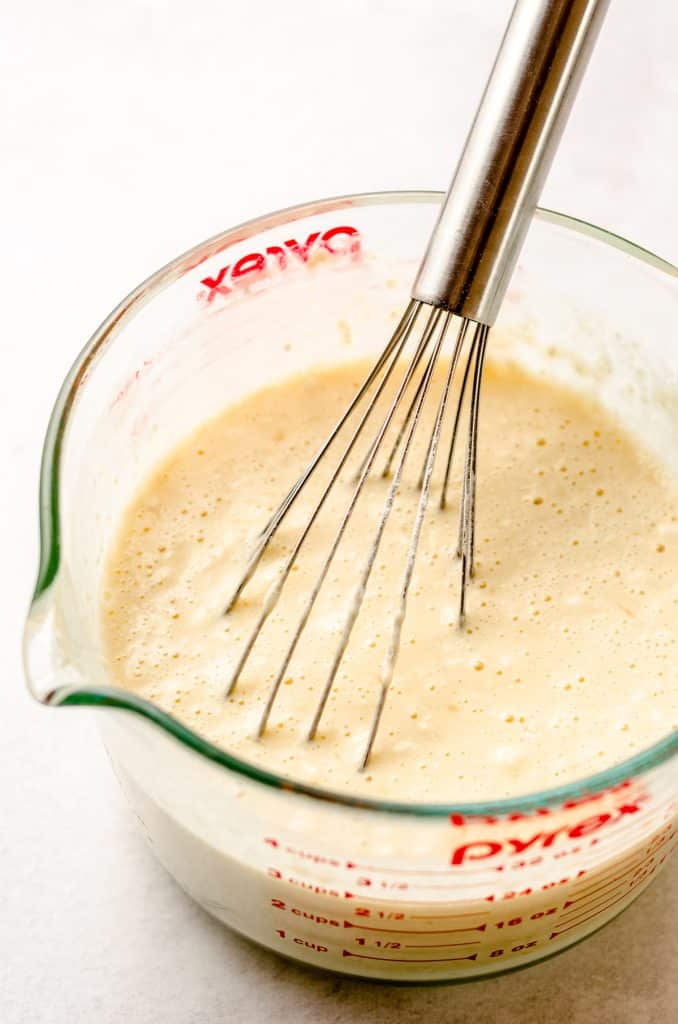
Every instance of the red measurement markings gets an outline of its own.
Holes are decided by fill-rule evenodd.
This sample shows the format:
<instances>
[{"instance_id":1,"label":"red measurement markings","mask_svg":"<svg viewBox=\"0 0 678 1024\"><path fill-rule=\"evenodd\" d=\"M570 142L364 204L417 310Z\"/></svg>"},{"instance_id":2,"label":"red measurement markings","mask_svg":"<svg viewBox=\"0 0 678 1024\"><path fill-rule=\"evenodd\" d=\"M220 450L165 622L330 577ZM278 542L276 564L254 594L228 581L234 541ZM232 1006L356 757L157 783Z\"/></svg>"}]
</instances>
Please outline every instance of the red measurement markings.
<instances>
[{"instance_id":1,"label":"red measurement markings","mask_svg":"<svg viewBox=\"0 0 678 1024\"><path fill-rule=\"evenodd\" d=\"M416 888L423 891L436 891L457 893L464 889L475 889L478 884L472 882L467 884L451 878L450 884L422 883L417 883ZM478 871L477 874L487 874L483 871Z\"/></svg>"},{"instance_id":2,"label":"red measurement markings","mask_svg":"<svg viewBox=\"0 0 678 1024\"><path fill-rule=\"evenodd\" d=\"M650 843L646 849L645 853L649 856L657 853L657 851L669 843L672 843L677 834L675 831L670 831L662 840L662 841L656 844Z\"/></svg>"},{"instance_id":3,"label":"red measurement markings","mask_svg":"<svg viewBox=\"0 0 678 1024\"><path fill-rule=\"evenodd\" d=\"M471 865L460 875L456 875L451 871L442 869L438 872L421 872L393 868L393 874L399 876L398 880L389 881L372 876L359 876L354 879L354 884L364 887L374 886L383 888L410 887L424 890L433 889L439 889L445 891L452 889L456 891L462 888L471 888L477 885L477 881L472 880L472 876L481 877L487 875L487 869L480 865L476 867ZM440 878L441 876L448 879L447 883L442 883L426 880L432 876Z\"/></svg>"},{"instance_id":4,"label":"red measurement markings","mask_svg":"<svg viewBox=\"0 0 678 1024\"><path fill-rule=\"evenodd\" d=\"M381 933L400 934L421 934L426 935L441 934L445 935L473 931L485 931L487 927L486 923L465 928L457 928L436 930L424 929L423 930L415 929L411 930L398 928L383 928L375 926L368 926L344 920L344 928L354 928L361 931L372 931Z\"/></svg>"},{"instance_id":5,"label":"red measurement markings","mask_svg":"<svg viewBox=\"0 0 678 1024\"><path fill-rule=\"evenodd\" d=\"M294 916L312 921L317 924L341 928L341 921L304 908L291 905L281 899L271 898L271 908L287 912Z\"/></svg>"},{"instance_id":6,"label":"red measurement markings","mask_svg":"<svg viewBox=\"0 0 678 1024\"><path fill-rule=\"evenodd\" d=\"M286 876L277 868L271 866L266 869L268 877L277 881L285 882L290 885L316 895L320 895L336 899L348 899L359 898L354 894L314 883L306 879L290 876Z\"/></svg>"},{"instance_id":7,"label":"red measurement markings","mask_svg":"<svg viewBox=\"0 0 678 1024\"><path fill-rule=\"evenodd\" d=\"M646 879L656 872L660 862L654 863L650 865L646 863L637 866L624 873L619 880L588 893L586 898L582 897L576 900L569 900L565 902L559 924L564 923L566 918L571 920L589 912L594 907L598 909L609 901L613 896L621 898L627 893L632 891ZM574 906L576 909L568 909Z\"/></svg>"},{"instance_id":8,"label":"red measurement markings","mask_svg":"<svg viewBox=\"0 0 678 1024\"><path fill-rule=\"evenodd\" d=\"M365 917L370 917L374 916L378 919L385 920L403 920L406 916L404 912L400 911L386 911L382 910L374 911L368 907L356 907L353 912L356 916Z\"/></svg>"},{"instance_id":9,"label":"red measurement markings","mask_svg":"<svg viewBox=\"0 0 678 1024\"><path fill-rule=\"evenodd\" d=\"M419 876L448 876L452 882L459 877L450 866L438 868L412 868L394 867L364 864L351 861L346 861L345 866L347 870L357 870L369 872L376 874L397 874L402 877ZM476 869L474 873L482 873L486 870L484 867ZM473 874L474 870L472 866L464 874Z\"/></svg>"},{"instance_id":10,"label":"red measurement markings","mask_svg":"<svg viewBox=\"0 0 678 1024\"><path fill-rule=\"evenodd\" d=\"M365 900L366 893L354 893L346 890L342 891L317 884L308 880L285 875L277 868L269 867L266 872L270 878L290 885L303 890L310 894L319 895L341 900ZM370 903L386 903L392 907L394 897L400 892L407 890L407 883L400 883L389 888L393 895L380 896L372 890L369 894ZM408 895L408 903L422 907L427 905L424 901L412 900Z\"/></svg>"},{"instance_id":11,"label":"red measurement markings","mask_svg":"<svg viewBox=\"0 0 678 1024\"><path fill-rule=\"evenodd\" d=\"M271 837L264 837L263 843L275 849L279 849L288 854L318 864L323 864L338 868L342 867L342 860L338 858L325 854L316 853L286 844L275 838Z\"/></svg>"},{"instance_id":12,"label":"red measurement markings","mask_svg":"<svg viewBox=\"0 0 678 1024\"><path fill-rule=\"evenodd\" d=\"M416 944L405 944L404 949L437 949L442 948L465 947L475 946L480 944L480 940L473 940L473 941L453 943Z\"/></svg>"},{"instance_id":13,"label":"red measurement markings","mask_svg":"<svg viewBox=\"0 0 678 1024\"><path fill-rule=\"evenodd\" d=\"M317 953L326 953L329 951L329 947L320 944L301 937L295 937L287 934L287 932L283 929L276 929L275 932L278 937L284 940L289 939L297 945L303 946L308 949Z\"/></svg>"},{"instance_id":14,"label":"red measurement markings","mask_svg":"<svg viewBox=\"0 0 678 1024\"><path fill-rule=\"evenodd\" d=\"M411 914L407 915L402 912L395 912L373 911L369 908L363 907L357 907L353 912L356 916L369 918L375 916L380 919L395 920L413 919L430 920L456 920L465 919L470 917L481 921L489 916L486 911L480 911L460 913L430 914Z\"/></svg>"},{"instance_id":15,"label":"red measurement markings","mask_svg":"<svg viewBox=\"0 0 678 1024\"><path fill-rule=\"evenodd\" d=\"M592 894L608 884L622 878L648 863L662 848L674 838L674 834L670 833L658 843L654 841L639 855L618 874L602 873L595 879L591 879L586 888L577 889L573 893L574 899L569 902L575 902L584 897ZM610 871L615 872L621 865L616 865Z\"/></svg>"},{"instance_id":16,"label":"red measurement markings","mask_svg":"<svg viewBox=\"0 0 678 1024\"><path fill-rule=\"evenodd\" d=\"M597 918L614 906L620 902L628 898L631 892L649 881L650 875L645 875L641 880L610 902L596 908L594 912L577 919L570 918L559 922L559 930L551 933L549 939L551 940L574 928L579 927L588 921ZM567 924L565 928L560 927L561 924Z\"/></svg>"},{"instance_id":17,"label":"red measurement markings","mask_svg":"<svg viewBox=\"0 0 678 1024\"><path fill-rule=\"evenodd\" d=\"M550 907L542 910L536 911L525 917L518 915L508 920L496 921L491 923L498 929L502 929L506 927L515 927L525 922L534 921L538 921L545 917L558 913L558 907Z\"/></svg>"},{"instance_id":18,"label":"red measurement markings","mask_svg":"<svg viewBox=\"0 0 678 1024\"><path fill-rule=\"evenodd\" d=\"M517 891L510 891L501 896L493 894L483 897L474 894L467 897L460 896L460 892L465 888L458 883L451 887L445 887L444 891L450 892L455 896L459 896L459 902L470 903L480 901L496 904L498 900L507 900L550 891L559 886L566 885L572 881L573 876L568 876L553 882L546 883L534 889L528 889ZM421 919L447 918L454 916L465 917L486 916L485 911L471 912L457 915L443 914L436 915L422 912L428 906L439 907L435 902L424 900L418 900L414 898L414 891L411 887L406 898L409 906L417 908L420 913L408 914L408 918ZM346 891L343 897L347 899L362 899L369 898L371 903L388 902L389 906L393 906L393 897L380 897L372 891L368 894L364 892L360 894L353 893ZM587 872L583 870L577 873L582 876ZM476 889L476 885L472 885L467 888Z\"/></svg>"},{"instance_id":19,"label":"red measurement markings","mask_svg":"<svg viewBox=\"0 0 678 1024\"><path fill-rule=\"evenodd\" d=\"M597 900L592 901L588 904L585 904L562 916L557 923L558 926L567 925L586 917L589 915L595 915L607 906L612 897L616 898L622 899L628 893L632 891L635 886L627 886L621 893L618 888L614 893L608 893Z\"/></svg>"},{"instance_id":20,"label":"red measurement markings","mask_svg":"<svg viewBox=\"0 0 678 1024\"><path fill-rule=\"evenodd\" d=\"M640 885L653 873L651 869L631 884L625 883L587 903L572 910L564 911L559 920L557 925L568 924L592 912L596 913L609 904L621 899Z\"/></svg>"},{"instance_id":21,"label":"red measurement markings","mask_svg":"<svg viewBox=\"0 0 678 1024\"><path fill-rule=\"evenodd\" d=\"M358 878L355 883L364 888L372 888L378 890L386 890L390 892L403 892L410 889L410 883L403 881L376 881L366 878Z\"/></svg>"},{"instance_id":22,"label":"red measurement markings","mask_svg":"<svg viewBox=\"0 0 678 1024\"><path fill-rule=\"evenodd\" d=\"M470 917L486 918L488 916L486 912L482 911L477 912L471 912L455 914L442 914L438 915L432 914L414 914L408 916L416 921L417 919L426 920L460 919Z\"/></svg>"},{"instance_id":23,"label":"red measurement markings","mask_svg":"<svg viewBox=\"0 0 678 1024\"><path fill-rule=\"evenodd\" d=\"M601 898L600 893L609 893L624 884L623 880L641 868L644 862L640 862L622 873L609 879L601 885L581 893L574 899L570 899L566 902L565 907L580 903L582 900L594 903Z\"/></svg>"},{"instance_id":24,"label":"red measurement markings","mask_svg":"<svg viewBox=\"0 0 678 1024\"><path fill-rule=\"evenodd\" d=\"M598 889L614 882L637 869L645 862L645 858L640 857L631 864L625 867L623 871L615 875L613 874L602 875L595 879L591 879L586 888L577 889L573 893L574 898L571 902L587 896L598 890Z\"/></svg>"},{"instance_id":25,"label":"red measurement markings","mask_svg":"<svg viewBox=\"0 0 678 1024\"><path fill-rule=\"evenodd\" d=\"M405 877L423 875L442 875L454 878L454 873L449 866L438 868L409 868L405 869L401 866L394 866L367 864L350 860L345 860L326 854L321 854L290 845L274 837L265 837L263 841L267 845L293 856L319 864L325 864L339 868L343 867L351 871L355 870L380 874L398 874L404 881ZM361 884L372 884L372 879L363 879Z\"/></svg>"},{"instance_id":26,"label":"red measurement markings","mask_svg":"<svg viewBox=\"0 0 678 1024\"><path fill-rule=\"evenodd\" d=\"M496 903L528 896L538 893L547 893L551 890L560 886L566 885L572 882L574 876L565 876L565 877L545 883L535 888L527 887L525 889L505 891L499 898L494 894L484 897L485 902ZM580 869L574 878L577 879L588 873L585 869Z\"/></svg>"},{"instance_id":27,"label":"red measurement markings","mask_svg":"<svg viewBox=\"0 0 678 1024\"><path fill-rule=\"evenodd\" d=\"M419 888L429 889L458 890L460 886L460 876L449 866L441 868L404 868L400 866L385 866L361 863L348 860L342 863L344 868L351 871L356 870L380 874L395 874L400 876L400 885L407 885L407 879L422 876L442 876L449 879L450 885L443 885L416 883ZM263 841L294 856L321 864L337 867L343 866L341 861L328 855L318 854L284 845L278 840L268 838ZM483 864L476 867L471 864L466 864L463 877L485 874L487 869ZM544 857L537 857L527 861L518 862L512 866L518 868L534 866L543 862ZM377 882L370 877L356 879L356 884L367 886L375 884L387 885L389 883ZM507 865L493 866L494 871L505 871ZM562 882L569 881L563 878Z\"/></svg>"},{"instance_id":28,"label":"red measurement markings","mask_svg":"<svg viewBox=\"0 0 678 1024\"><path fill-rule=\"evenodd\" d=\"M534 939L524 943L520 943L507 949L503 948L495 949L489 953L489 957L494 958L502 956L507 952L512 953L517 953L528 952L528 953L538 945L538 940Z\"/></svg>"},{"instance_id":29,"label":"red measurement markings","mask_svg":"<svg viewBox=\"0 0 678 1024\"><path fill-rule=\"evenodd\" d=\"M392 892L392 896L384 895L380 895L378 891L372 890L368 893L364 891L360 893L355 893L347 891L343 892L343 898L349 900L364 900L368 898L371 904L380 904L384 903L393 908L394 902L401 895L397 892ZM431 900L422 899L418 901L414 896L414 890L410 887L407 891L408 895L400 898L406 899L409 906L415 907L421 910L428 906L434 905ZM456 886L445 891L458 895L462 887ZM470 896L465 902L470 902L475 898ZM428 917L430 915L425 914L420 916ZM342 894L338 895L342 898Z\"/></svg>"},{"instance_id":30,"label":"red measurement markings","mask_svg":"<svg viewBox=\"0 0 678 1024\"><path fill-rule=\"evenodd\" d=\"M478 953L473 953L466 956L443 958L422 959L418 958L398 958L356 953L346 949L342 949L342 957L351 957L381 961L396 963L413 963L423 965L434 963L449 963L459 961L476 961Z\"/></svg>"}]
</instances>

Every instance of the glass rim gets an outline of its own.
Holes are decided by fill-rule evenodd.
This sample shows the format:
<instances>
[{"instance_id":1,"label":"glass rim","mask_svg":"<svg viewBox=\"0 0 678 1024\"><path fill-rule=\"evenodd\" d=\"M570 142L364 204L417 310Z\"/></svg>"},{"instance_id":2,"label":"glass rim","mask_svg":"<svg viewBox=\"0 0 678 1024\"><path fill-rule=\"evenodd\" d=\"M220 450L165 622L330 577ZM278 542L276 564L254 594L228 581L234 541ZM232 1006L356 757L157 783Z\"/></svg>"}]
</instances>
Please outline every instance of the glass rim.
<instances>
[{"instance_id":1,"label":"glass rim","mask_svg":"<svg viewBox=\"0 0 678 1024\"><path fill-rule=\"evenodd\" d=\"M29 628L33 614L43 604L57 578L61 561L59 496L61 455L65 433L78 391L90 367L125 323L149 300L188 271L195 268L224 249L272 227L344 207L415 203L441 203L444 192L428 190L397 190L354 194L303 203L246 221L199 243L158 270L134 289L101 324L78 355L59 391L47 428L40 471L39 510L40 551L38 572L24 636L25 652L30 645ZM33 691L26 653L24 659L29 690L40 702L56 706L99 706L131 711L156 725L192 751L230 771L279 790L354 808L414 817L443 818L455 813L468 817L493 816L528 812L578 799L585 794L601 792L660 765L678 753L678 733L671 732L638 754L606 769L562 785L509 798L448 804L404 802L354 796L293 780L239 758L215 746L156 705L132 693L112 687L56 687L40 697ZM583 220L548 209L537 208L536 218L585 236L613 248L674 278L678 278L678 267L625 238Z\"/></svg>"}]
</instances>

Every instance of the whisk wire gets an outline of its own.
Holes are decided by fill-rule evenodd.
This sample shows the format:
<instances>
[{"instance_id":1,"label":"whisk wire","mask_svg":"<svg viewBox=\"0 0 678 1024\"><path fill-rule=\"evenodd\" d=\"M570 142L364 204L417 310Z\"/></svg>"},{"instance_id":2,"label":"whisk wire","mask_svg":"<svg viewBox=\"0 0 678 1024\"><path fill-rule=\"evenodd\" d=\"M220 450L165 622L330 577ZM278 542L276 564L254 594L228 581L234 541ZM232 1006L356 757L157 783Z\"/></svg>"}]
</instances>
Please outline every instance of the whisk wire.
<instances>
[{"instance_id":1,"label":"whisk wire","mask_svg":"<svg viewBox=\"0 0 678 1024\"><path fill-rule=\"evenodd\" d=\"M374 464L409 392L413 389L380 475L387 478L395 466L374 535L356 587L307 734L307 740L314 740L366 595L368 584L404 475L437 364L453 314L441 308L428 306L428 314L394 394L352 480L352 490L329 548L303 606L293 634L268 691L255 734L262 738L281 686ZM229 680L226 695L231 696L269 616L277 606L289 576L314 525L405 352L424 302L412 300L378 359L338 421L269 520L225 609L230 611L249 582L276 532L304 487L363 399L370 396L280 571L263 600L259 613ZM455 375L472 321L462 318L458 330L418 480L420 494L409 543L398 604L392 622L390 640L380 676L379 692L359 770L363 770L369 761L394 673L421 533L429 501L432 477ZM460 503L457 552L461 559L460 625L464 622L467 586L474 570L476 476L479 394L488 328L476 322L460 384L439 503L441 510L446 507L448 486L462 409L469 405L469 424Z\"/></svg>"},{"instance_id":2,"label":"whisk wire","mask_svg":"<svg viewBox=\"0 0 678 1024\"><path fill-rule=\"evenodd\" d=\"M435 309L430 313L426 326L410 363L371 447L367 461L356 484L330 548L305 605L279 671L274 681L264 708L257 732L258 738L263 735L276 696L294 652L304 630L316 601L346 530L352 514L377 455L381 443L396 413L403 395L409 385L419 363L423 352L427 349L441 314L441 310ZM338 469L326 492L327 493L338 475ZM303 533L308 533L308 526ZM291 559L288 565L291 569ZM298 549L295 549L294 558Z\"/></svg>"},{"instance_id":3,"label":"whisk wire","mask_svg":"<svg viewBox=\"0 0 678 1024\"><path fill-rule=\"evenodd\" d=\"M477 444L480 389L488 329L481 324L474 340L474 363L469 418L469 433L464 471L458 549L462 562L459 614L459 625L464 626L466 610L466 592L470 578L474 575L475 541L476 485L477 461Z\"/></svg>"},{"instance_id":4,"label":"whisk wire","mask_svg":"<svg viewBox=\"0 0 678 1024\"><path fill-rule=\"evenodd\" d=\"M354 447L408 340L409 331L401 331L404 319L394 333L395 345L390 351L391 362L378 386L372 402L363 413L326 486L295 544L276 581L269 590L264 601L258 618L231 676L226 692L227 697L232 696L245 664L267 619L277 604L287 579L309 533ZM230 611L259 562L270 540L280 524L292 502L290 502L279 517L277 524L257 547L233 596L225 611ZM407 322L411 326L417 318L418 307ZM307 481L311 473L305 473L300 480ZM302 483L296 493L302 491ZM387 356L382 365L389 360ZM351 407L356 407L352 401Z\"/></svg>"},{"instance_id":5,"label":"whisk wire","mask_svg":"<svg viewBox=\"0 0 678 1024\"><path fill-rule=\"evenodd\" d=\"M421 395L427 379L425 372L421 378L411 399L410 403L388 455L381 473L382 478L387 479L390 474L393 462L404 437L408 426L415 410L420 404Z\"/></svg>"},{"instance_id":6,"label":"whisk wire","mask_svg":"<svg viewBox=\"0 0 678 1024\"><path fill-rule=\"evenodd\" d=\"M314 739L317 729L363 602L369 580L394 503L396 495L400 487L404 469L420 419L421 413L435 367L451 317L447 312L443 318L442 327L435 342L416 392L418 398L394 476L388 490L375 536L368 554L361 577L349 607L347 616L337 648L308 733L308 740Z\"/></svg>"},{"instance_id":7,"label":"whisk wire","mask_svg":"<svg viewBox=\"0 0 678 1024\"><path fill-rule=\"evenodd\" d=\"M367 767L382 716L388 690L391 684L400 647L401 635L406 613L407 600L415 565L420 536L428 504L431 480L453 378L470 321L463 319L460 325L434 422L421 479L421 491L406 560L406 565L397 609L393 619L391 637L381 673L380 686L377 703L370 726L368 738L359 768L362 772Z\"/></svg>"},{"instance_id":8,"label":"whisk wire","mask_svg":"<svg viewBox=\"0 0 678 1024\"><path fill-rule=\"evenodd\" d=\"M342 415L323 442L313 458L277 508L262 531L255 548L225 608L226 614L231 610L255 571L272 537L279 527L301 491L352 414L379 376L383 368L396 349L400 352L410 333L419 314L422 304L412 298L384 349L360 386ZM352 446L357 441L367 417L360 422L352 441ZM385 376L388 377L395 364L393 360Z\"/></svg>"},{"instance_id":9,"label":"whisk wire","mask_svg":"<svg viewBox=\"0 0 678 1024\"><path fill-rule=\"evenodd\" d=\"M440 509L444 510L447 505L447 496L449 481L454 455L458 431L468 378L475 346L475 334L465 363L454 420L445 468L439 504ZM459 546L456 554L460 554Z\"/></svg>"}]
</instances>

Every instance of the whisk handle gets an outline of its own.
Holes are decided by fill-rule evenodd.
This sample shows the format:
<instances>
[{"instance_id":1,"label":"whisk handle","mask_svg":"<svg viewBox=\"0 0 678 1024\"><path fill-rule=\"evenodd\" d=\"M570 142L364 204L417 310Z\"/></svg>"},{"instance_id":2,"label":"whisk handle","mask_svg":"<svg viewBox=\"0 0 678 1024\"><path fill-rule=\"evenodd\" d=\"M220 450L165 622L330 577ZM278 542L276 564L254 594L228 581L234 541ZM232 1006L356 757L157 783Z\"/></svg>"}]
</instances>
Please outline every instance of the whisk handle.
<instances>
[{"instance_id":1,"label":"whisk handle","mask_svg":"<svg viewBox=\"0 0 678 1024\"><path fill-rule=\"evenodd\" d=\"M448 192L416 279L412 297L490 326L496 318L606 10L610 0L517 0Z\"/></svg>"}]
</instances>

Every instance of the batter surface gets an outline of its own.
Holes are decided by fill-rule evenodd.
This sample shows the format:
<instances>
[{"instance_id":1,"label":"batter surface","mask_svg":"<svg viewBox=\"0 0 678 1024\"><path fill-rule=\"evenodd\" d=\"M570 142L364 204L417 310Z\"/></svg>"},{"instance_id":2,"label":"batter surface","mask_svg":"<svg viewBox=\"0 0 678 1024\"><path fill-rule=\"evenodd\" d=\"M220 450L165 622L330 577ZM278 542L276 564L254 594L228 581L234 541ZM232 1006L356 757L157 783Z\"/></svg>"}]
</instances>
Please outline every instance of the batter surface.
<instances>
[{"instance_id":1,"label":"batter surface","mask_svg":"<svg viewBox=\"0 0 678 1024\"><path fill-rule=\"evenodd\" d=\"M291 664L262 740L253 737L268 691L352 488L347 472L312 532L279 604L267 623L231 699L224 696L229 677L276 574L308 515L322 474L294 507L233 612L222 614L257 534L352 396L369 366L358 363L304 374L253 395L187 439L149 479L127 512L110 555L102 599L103 634L113 682L154 702L223 749L282 774L336 790L401 800L452 802L509 796L554 786L612 765L653 743L677 724L676 623L678 616L678 489L605 411L512 367L486 367L481 414L476 578L469 590L465 630L457 626L459 563L455 557L462 450L457 453L447 510L436 507L451 425L441 444L394 678L368 770L357 772L376 698L418 496L416 484L430 430L424 422L374 569L368 592L314 743L304 741L386 495L388 480L370 479Z\"/></svg>"}]
</instances>

